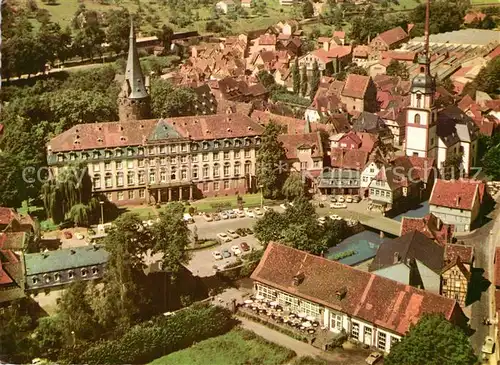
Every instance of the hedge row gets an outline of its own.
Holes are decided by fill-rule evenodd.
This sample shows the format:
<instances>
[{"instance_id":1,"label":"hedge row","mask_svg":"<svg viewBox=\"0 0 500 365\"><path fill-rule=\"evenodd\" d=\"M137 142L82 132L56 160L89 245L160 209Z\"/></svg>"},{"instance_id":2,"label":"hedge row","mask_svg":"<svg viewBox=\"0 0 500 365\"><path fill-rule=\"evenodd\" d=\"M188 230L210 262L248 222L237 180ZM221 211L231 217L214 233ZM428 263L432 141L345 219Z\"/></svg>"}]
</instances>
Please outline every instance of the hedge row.
<instances>
[{"instance_id":1,"label":"hedge row","mask_svg":"<svg viewBox=\"0 0 500 365\"><path fill-rule=\"evenodd\" d=\"M243 310L239 310L237 314L241 317L246 318L255 322L263 324L267 327L277 331L297 340L303 342L308 343L307 337L300 334L290 329L284 328L284 327L266 320L261 318L257 316L252 315Z\"/></svg>"},{"instance_id":2,"label":"hedge row","mask_svg":"<svg viewBox=\"0 0 500 365\"><path fill-rule=\"evenodd\" d=\"M231 317L231 313L226 309L218 307L197 304L187 309L176 312L174 316L166 317L162 316L134 327L121 338L116 340L102 341L85 351L79 359L73 359L72 363L99 364L127 364L148 363L157 358L190 346L197 342L226 333L237 323Z\"/></svg>"}]
</instances>

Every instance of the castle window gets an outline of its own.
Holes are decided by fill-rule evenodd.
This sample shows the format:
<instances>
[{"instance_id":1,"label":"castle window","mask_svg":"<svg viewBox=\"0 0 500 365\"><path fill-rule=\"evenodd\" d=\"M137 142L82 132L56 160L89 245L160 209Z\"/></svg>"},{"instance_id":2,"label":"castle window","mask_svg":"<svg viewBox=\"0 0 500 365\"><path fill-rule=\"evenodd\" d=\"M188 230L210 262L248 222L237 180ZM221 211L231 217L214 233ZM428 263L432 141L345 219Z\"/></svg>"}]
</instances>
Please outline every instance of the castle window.
<instances>
[{"instance_id":1,"label":"castle window","mask_svg":"<svg viewBox=\"0 0 500 365\"><path fill-rule=\"evenodd\" d=\"M420 124L420 118L421 120L420 115L421 114L416 114L414 118L414 123L418 125Z\"/></svg>"},{"instance_id":2,"label":"castle window","mask_svg":"<svg viewBox=\"0 0 500 365\"><path fill-rule=\"evenodd\" d=\"M416 97L417 104L417 108L421 108L422 99L422 95L421 94L417 94Z\"/></svg>"}]
</instances>

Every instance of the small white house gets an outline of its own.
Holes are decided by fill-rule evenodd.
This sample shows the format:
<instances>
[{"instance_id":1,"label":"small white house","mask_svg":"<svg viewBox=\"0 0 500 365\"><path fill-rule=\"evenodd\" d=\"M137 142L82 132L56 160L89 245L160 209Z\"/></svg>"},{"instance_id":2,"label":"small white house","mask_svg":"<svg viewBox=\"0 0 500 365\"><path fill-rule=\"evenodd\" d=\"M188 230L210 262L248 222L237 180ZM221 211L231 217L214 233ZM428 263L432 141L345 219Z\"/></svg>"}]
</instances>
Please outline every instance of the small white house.
<instances>
[{"instance_id":1,"label":"small white house","mask_svg":"<svg viewBox=\"0 0 500 365\"><path fill-rule=\"evenodd\" d=\"M216 8L225 14L230 13L228 12L234 11L235 7L235 4L233 0L222 0L216 4Z\"/></svg>"}]
</instances>

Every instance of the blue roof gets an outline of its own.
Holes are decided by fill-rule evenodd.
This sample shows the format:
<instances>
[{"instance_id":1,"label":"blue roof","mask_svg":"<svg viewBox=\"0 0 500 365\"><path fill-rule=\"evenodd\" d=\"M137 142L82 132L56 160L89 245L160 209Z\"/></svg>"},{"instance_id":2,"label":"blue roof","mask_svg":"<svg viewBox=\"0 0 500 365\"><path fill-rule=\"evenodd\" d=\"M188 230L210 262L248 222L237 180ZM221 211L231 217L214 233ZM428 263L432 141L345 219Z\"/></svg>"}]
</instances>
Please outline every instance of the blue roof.
<instances>
[{"instance_id":1,"label":"blue roof","mask_svg":"<svg viewBox=\"0 0 500 365\"><path fill-rule=\"evenodd\" d=\"M38 274L65 270L102 264L108 262L109 253L101 247L97 245L93 246L87 246L64 249L39 253L24 254L25 261L26 275L34 275Z\"/></svg>"},{"instance_id":2,"label":"blue roof","mask_svg":"<svg viewBox=\"0 0 500 365\"><path fill-rule=\"evenodd\" d=\"M380 245L385 241L390 240L387 238L381 239L379 235L371 231L363 231L344 240L338 245L329 249L326 255L327 259L333 259L334 256L340 253L353 250L357 252L354 255L338 260L338 262L351 266L355 266L376 256L377 251Z\"/></svg>"}]
</instances>

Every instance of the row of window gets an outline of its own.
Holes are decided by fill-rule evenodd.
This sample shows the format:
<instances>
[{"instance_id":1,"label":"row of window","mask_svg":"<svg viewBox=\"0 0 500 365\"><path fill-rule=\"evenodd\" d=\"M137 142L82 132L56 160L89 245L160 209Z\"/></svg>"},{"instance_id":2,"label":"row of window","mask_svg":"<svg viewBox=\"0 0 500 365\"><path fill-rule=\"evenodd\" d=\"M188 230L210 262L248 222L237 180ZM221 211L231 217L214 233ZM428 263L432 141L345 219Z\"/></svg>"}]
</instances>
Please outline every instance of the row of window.
<instances>
[{"instance_id":1,"label":"row of window","mask_svg":"<svg viewBox=\"0 0 500 365\"><path fill-rule=\"evenodd\" d=\"M136 199L136 190L129 190L126 195L125 194L125 192L121 191L117 192L117 200L121 201L125 199L125 196L126 196L128 200L132 200ZM138 198L143 199L145 199L146 194L146 190L144 189L139 189L138 191L137 189ZM113 197L111 193L106 193L106 197L108 201L112 201Z\"/></svg>"},{"instance_id":2,"label":"row of window","mask_svg":"<svg viewBox=\"0 0 500 365\"><path fill-rule=\"evenodd\" d=\"M364 330L363 337L360 337L360 324L356 322L352 322L351 337L361 342L367 343L367 341L370 346L372 343L372 335L373 331L372 327L364 325ZM383 351L386 351L387 337L390 337L391 347L400 341L400 339L394 336L390 336L384 332L378 331L377 334L377 340L376 344L377 348Z\"/></svg>"},{"instance_id":3,"label":"row of window","mask_svg":"<svg viewBox=\"0 0 500 365\"><path fill-rule=\"evenodd\" d=\"M147 148L148 155L153 155L171 153L188 153L188 148L187 144L180 144L182 145L158 146L151 146ZM79 157L76 152L69 153L69 160L74 161L80 158L83 160L94 159L98 159L102 157L101 152L96 150L92 152L82 152ZM236 148L245 146L247 147L251 145L251 141L246 138L244 144L239 140L235 140L234 144L227 140L222 143L217 141L213 143L215 149L223 147L226 148L236 147ZM123 149L115 149L113 150L104 150L104 158L115 158L125 156ZM144 148L140 147L136 150L131 147L126 149L126 156L144 156L145 152ZM59 163L64 161L68 158L63 153L59 153L57 158ZM202 142L202 149L206 150L210 148L210 142ZM194 143L191 147L190 151L198 151L198 146ZM260 145L260 138L256 138L255 145Z\"/></svg>"},{"instance_id":4,"label":"row of window","mask_svg":"<svg viewBox=\"0 0 500 365\"><path fill-rule=\"evenodd\" d=\"M176 167L171 167L168 172L166 168L159 171L154 170L150 170L148 175L150 184L154 184L158 181L164 183L168 181L174 181L179 179L184 181L188 179L188 169L186 168L180 169L180 173L178 176L178 171ZM141 170L137 174L133 171L129 171L126 176L126 180L127 186L132 186L136 184L136 180L139 185L145 184L146 178L146 172ZM229 163L225 163L222 167L222 172L224 177L230 177L232 172L233 176L239 176L242 170L240 162L235 162L234 167ZM117 172L115 179L115 186L120 187L125 186L125 176L123 172ZM107 173L104 178L104 184L105 188L113 188L113 177L111 173ZM93 180L94 189L100 189L102 186L101 175L95 173ZM219 178L221 175L221 165L215 164L212 168L212 174L213 178ZM204 165L201 170L202 176L205 179L210 178L210 169L209 165ZM197 165L194 165L191 170L191 179L199 179L199 169ZM251 162L247 161L243 168L244 174L251 174Z\"/></svg>"},{"instance_id":5,"label":"row of window","mask_svg":"<svg viewBox=\"0 0 500 365\"><path fill-rule=\"evenodd\" d=\"M48 283L46 284L53 282L51 281L58 282L61 280L61 274L59 273L54 273L53 275L47 274L43 274L43 282ZM89 270L86 268L81 268L80 273L81 277L87 277L89 274ZM75 271L73 270L69 270L68 269L67 274L68 279L73 279L75 275ZM95 276L99 273L99 271L97 267L93 267L90 269L90 273ZM32 284L36 285L40 282L40 278L38 276L34 276L33 278L32 276Z\"/></svg>"},{"instance_id":6,"label":"row of window","mask_svg":"<svg viewBox=\"0 0 500 365\"><path fill-rule=\"evenodd\" d=\"M387 198L391 198L392 193L389 191L382 190L370 188L370 195L379 196Z\"/></svg>"}]
</instances>

